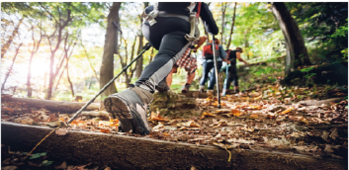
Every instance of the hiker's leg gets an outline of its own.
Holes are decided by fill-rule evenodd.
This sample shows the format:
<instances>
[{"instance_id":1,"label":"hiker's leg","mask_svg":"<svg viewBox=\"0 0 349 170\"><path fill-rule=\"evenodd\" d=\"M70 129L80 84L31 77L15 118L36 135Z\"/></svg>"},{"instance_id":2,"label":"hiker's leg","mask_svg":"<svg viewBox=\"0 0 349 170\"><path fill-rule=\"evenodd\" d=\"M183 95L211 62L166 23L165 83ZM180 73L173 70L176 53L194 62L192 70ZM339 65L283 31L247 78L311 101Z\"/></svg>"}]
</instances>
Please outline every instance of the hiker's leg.
<instances>
[{"instance_id":1,"label":"hiker's leg","mask_svg":"<svg viewBox=\"0 0 349 170\"><path fill-rule=\"evenodd\" d=\"M173 68L166 78L167 85L170 87L172 83L172 80L173 76L172 78L173 72Z\"/></svg>"},{"instance_id":2,"label":"hiker's leg","mask_svg":"<svg viewBox=\"0 0 349 170\"><path fill-rule=\"evenodd\" d=\"M227 76L226 74L227 78L226 82L227 81L226 83L225 86L226 91L229 91L231 84L231 83L233 79L233 75L231 67L229 67L229 71Z\"/></svg>"},{"instance_id":3,"label":"hiker's leg","mask_svg":"<svg viewBox=\"0 0 349 170\"><path fill-rule=\"evenodd\" d=\"M239 86L238 79L237 70L236 63L231 65L232 67L231 66L232 72L231 70L232 76L232 81L234 86L234 90L235 92L239 92L239 89L238 84Z\"/></svg>"},{"instance_id":4,"label":"hiker's leg","mask_svg":"<svg viewBox=\"0 0 349 170\"><path fill-rule=\"evenodd\" d=\"M213 90L215 84L216 78L215 72L215 68L213 68L213 71L211 75L210 76L209 84L208 89L209 90ZM217 61L217 67L218 71L221 69L222 63L220 60L218 63Z\"/></svg>"},{"instance_id":5,"label":"hiker's leg","mask_svg":"<svg viewBox=\"0 0 349 170\"><path fill-rule=\"evenodd\" d=\"M185 34L190 32L190 24L186 21L179 18L157 18L157 23L151 27L146 23L143 25L142 30L144 35L151 45L159 51L152 62L144 69L140 77L135 83L135 87L129 88L119 93L111 95L104 100L104 104L111 117L119 119L122 130L127 131L131 130L135 133L144 135L148 134L151 130L146 117L148 107L153 99L153 93L157 84L162 80L164 80L171 70L172 66L178 59L189 45L188 41L184 37Z\"/></svg>"},{"instance_id":6,"label":"hiker's leg","mask_svg":"<svg viewBox=\"0 0 349 170\"><path fill-rule=\"evenodd\" d=\"M201 85L200 89L201 88L205 87L205 83L207 82L210 70L213 68L213 62L203 62L203 74L200 80L200 87Z\"/></svg>"},{"instance_id":7,"label":"hiker's leg","mask_svg":"<svg viewBox=\"0 0 349 170\"><path fill-rule=\"evenodd\" d=\"M173 32L165 35L162 39L162 41L158 52L151 63L145 67L140 77L135 83L135 85L147 90L151 91L155 91L155 86L167 76L170 72L174 64L183 54L188 47L190 43L183 37L186 33L178 31L177 32Z\"/></svg>"}]
</instances>

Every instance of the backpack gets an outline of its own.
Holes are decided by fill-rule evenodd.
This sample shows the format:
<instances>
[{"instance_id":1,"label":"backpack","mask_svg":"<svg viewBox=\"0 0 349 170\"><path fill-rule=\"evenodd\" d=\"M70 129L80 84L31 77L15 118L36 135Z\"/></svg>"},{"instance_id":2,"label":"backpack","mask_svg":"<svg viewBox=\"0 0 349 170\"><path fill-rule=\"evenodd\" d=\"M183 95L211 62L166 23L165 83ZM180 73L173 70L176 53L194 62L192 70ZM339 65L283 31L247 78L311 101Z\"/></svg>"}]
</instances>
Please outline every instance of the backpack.
<instances>
[{"instance_id":1,"label":"backpack","mask_svg":"<svg viewBox=\"0 0 349 170\"><path fill-rule=\"evenodd\" d=\"M207 45L203 46L203 58L206 59L213 59L212 43L208 43ZM216 51L215 55L216 53L217 57L220 56L219 53L219 48L217 44L215 46Z\"/></svg>"}]
</instances>

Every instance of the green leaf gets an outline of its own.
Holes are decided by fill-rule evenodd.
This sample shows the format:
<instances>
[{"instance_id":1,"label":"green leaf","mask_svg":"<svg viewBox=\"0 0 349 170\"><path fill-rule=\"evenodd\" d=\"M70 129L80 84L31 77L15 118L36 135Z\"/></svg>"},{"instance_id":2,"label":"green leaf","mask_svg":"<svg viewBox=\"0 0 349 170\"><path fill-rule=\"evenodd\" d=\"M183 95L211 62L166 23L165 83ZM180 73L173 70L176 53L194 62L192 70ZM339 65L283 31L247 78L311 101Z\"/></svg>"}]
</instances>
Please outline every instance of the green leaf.
<instances>
[{"instance_id":1,"label":"green leaf","mask_svg":"<svg viewBox=\"0 0 349 170\"><path fill-rule=\"evenodd\" d=\"M39 165L42 166L48 166L52 164L54 162L52 161L45 160Z\"/></svg>"},{"instance_id":2,"label":"green leaf","mask_svg":"<svg viewBox=\"0 0 349 170\"><path fill-rule=\"evenodd\" d=\"M41 157L40 153L35 153L37 154L33 154L30 158L29 156L29 159L36 159L40 157Z\"/></svg>"}]
</instances>

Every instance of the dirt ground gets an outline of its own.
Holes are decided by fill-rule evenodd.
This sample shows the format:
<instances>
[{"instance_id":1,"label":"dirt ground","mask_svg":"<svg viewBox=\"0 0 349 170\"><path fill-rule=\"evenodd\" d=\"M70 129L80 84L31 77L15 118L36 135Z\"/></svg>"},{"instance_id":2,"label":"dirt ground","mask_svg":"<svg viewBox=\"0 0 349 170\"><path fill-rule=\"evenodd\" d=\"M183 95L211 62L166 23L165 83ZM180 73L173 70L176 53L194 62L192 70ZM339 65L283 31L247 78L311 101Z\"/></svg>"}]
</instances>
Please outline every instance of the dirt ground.
<instances>
[{"instance_id":1,"label":"dirt ground","mask_svg":"<svg viewBox=\"0 0 349 170\"><path fill-rule=\"evenodd\" d=\"M210 145L225 149L270 150L288 153L302 154L317 157L340 159L348 159L348 112L347 91L339 89L326 89L326 87L308 88L301 88L295 87L287 88L277 85L273 85L243 93L228 95L221 100L221 108L218 108L218 100L213 95L205 99L196 99L196 105L195 110L201 115L187 118L181 118L153 112L148 119L153 131L144 137L175 142L185 142L199 145ZM23 104L2 102L1 121L33 125L56 127L59 121L67 121L72 114L52 112L44 109L31 108ZM90 131L124 135L129 136L140 136L129 132L118 132L118 120L109 119L105 111L95 111L99 114L85 114L80 116L69 125L68 130L81 131ZM2 162L2 169L10 168L10 166L21 167L15 163L26 154L18 152L11 152L10 156ZM46 168L61 165L62 161L52 163L41 155L32 154L33 160L37 159L37 164L33 167L45 169L44 165L49 164ZM64 169L96 169L93 165L75 165L69 167L69 162ZM97 167L98 169L105 169L109 167Z\"/></svg>"}]
</instances>

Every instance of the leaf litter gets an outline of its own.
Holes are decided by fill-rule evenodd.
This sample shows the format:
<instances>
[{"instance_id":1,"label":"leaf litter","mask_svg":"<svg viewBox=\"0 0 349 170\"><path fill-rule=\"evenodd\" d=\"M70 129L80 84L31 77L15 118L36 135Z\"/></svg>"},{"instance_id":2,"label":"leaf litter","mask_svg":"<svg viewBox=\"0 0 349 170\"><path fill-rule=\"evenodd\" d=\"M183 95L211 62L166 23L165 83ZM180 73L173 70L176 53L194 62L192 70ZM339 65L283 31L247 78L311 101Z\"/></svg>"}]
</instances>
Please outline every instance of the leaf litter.
<instances>
[{"instance_id":1,"label":"leaf litter","mask_svg":"<svg viewBox=\"0 0 349 170\"><path fill-rule=\"evenodd\" d=\"M257 89L251 92L243 93L221 97L222 101L221 104L222 108L218 108L217 98L211 96L205 99L196 99L197 104L202 112L201 117L194 117L186 119L171 117L172 118L164 117L157 113L152 113L148 120L153 130L147 137L162 140L178 142L186 142L198 145L213 145L228 150L234 148L243 149L276 150L285 152L300 153L314 156L337 157L346 157L348 148L348 101L345 99L338 103L324 103L320 106L312 106L301 104L303 100L310 99L314 99L309 95L313 88L283 87L277 84ZM20 103L3 102L2 105L1 121L13 122L32 125L49 126L54 127L60 121L66 122L73 115L61 113L52 113L45 109L38 109L30 108ZM106 118L98 117L78 116L70 125L66 130L61 129L56 132L57 135L65 135L70 130L88 131L133 136L140 136L129 132L118 132L119 121L115 119L106 120ZM316 89L319 94L327 95L324 87L318 87ZM342 95L342 93L334 93Z\"/></svg>"}]
</instances>

